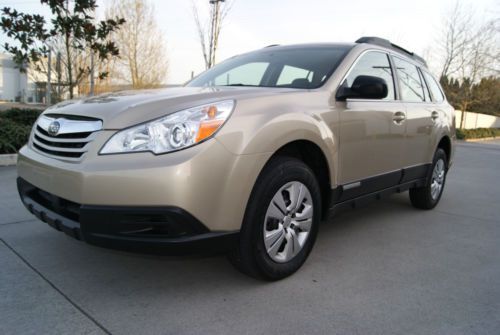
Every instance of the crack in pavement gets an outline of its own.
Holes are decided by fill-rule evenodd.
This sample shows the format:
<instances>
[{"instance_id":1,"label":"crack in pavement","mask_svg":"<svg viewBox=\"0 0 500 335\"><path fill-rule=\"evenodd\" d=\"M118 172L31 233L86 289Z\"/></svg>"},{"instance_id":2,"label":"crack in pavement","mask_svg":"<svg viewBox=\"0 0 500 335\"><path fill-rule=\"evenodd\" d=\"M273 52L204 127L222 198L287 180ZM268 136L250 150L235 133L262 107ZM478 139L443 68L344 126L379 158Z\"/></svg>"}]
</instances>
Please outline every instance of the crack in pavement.
<instances>
[{"instance_id":1,"label":"crack in pavement","mask_svg":"<svg viewBox=\"0 0 500 335\"><path fill-rule=\"evenodd\" d=\"M79 311L91 321L106 334L112 335L113 334L87 312L63 292L37 269L26 259L20 254L2 238L0 238L0 241L25 264L41 278L55 290L66 300Z\"/></svg>"},{"instance_id":2,"label":"crack in pavement","mask_svg":"<svg viewBox=\"0 0 500 335\"><path fill-rule=\"evenodd\" d=\"M495 223L498 222L492 219L488 219L471 216L462 214L453 213L441 210L434 209L434 211L439 213L452 216L457 217L472 219L485 222L491 223Z\"/></svg>"},{"instance_id":3,"label":"crack in pavement","mask_svg":"<svg viewBox=\"0 0 500 335\"><path fill-rule=\"evenodd\" d=\"M13 224L24 223L35 221L37 221L37 219L35 218L31 218L33 219L28 219L22 220L11 222L0 223L0 226Z\"/></svg>"}]
</instances>

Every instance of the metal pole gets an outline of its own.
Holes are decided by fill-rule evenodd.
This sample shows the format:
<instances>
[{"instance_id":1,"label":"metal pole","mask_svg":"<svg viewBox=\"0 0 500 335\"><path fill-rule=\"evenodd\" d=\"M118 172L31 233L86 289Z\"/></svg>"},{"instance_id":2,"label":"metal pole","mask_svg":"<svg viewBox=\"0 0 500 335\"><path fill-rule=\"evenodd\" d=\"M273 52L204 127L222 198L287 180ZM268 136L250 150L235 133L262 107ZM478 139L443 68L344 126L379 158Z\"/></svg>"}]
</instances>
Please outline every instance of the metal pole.
<instances>
[{"instance_id":1,"label":"metal pole","mask_svg":"<svg viewBox=\"0 0 500 335\"><path fill-rule=\"evenodd\" d=\"M49 48L48 59L48 69L47 76L46 95L46 102L47 106L50 106L51 104L51 68L52 64L51 55L51 51Z\"/></svg>"},{"instance_id":2,"label":"metal pole","mask_svg":"<svg viewBox=\"0 0 500 335\"><path fill-rule=\"evenodd\" d=\"M91 51L90 60L91 60L90 73L90 96L93 96L94 94L94 53L95 52Z\"/></svg>"},{"instance_id":3,"label":"metal pole","mask_svg":"<svg viewBox=\"0 0 500 335\"><path fill-rule=\"evenodd\" d=\"M61 67L61 54L62 53L58 52L56 58L56 64L57 82L57 95L58 101L61 100L61 82L62 78Z\"/></svg>"}]
</instances>

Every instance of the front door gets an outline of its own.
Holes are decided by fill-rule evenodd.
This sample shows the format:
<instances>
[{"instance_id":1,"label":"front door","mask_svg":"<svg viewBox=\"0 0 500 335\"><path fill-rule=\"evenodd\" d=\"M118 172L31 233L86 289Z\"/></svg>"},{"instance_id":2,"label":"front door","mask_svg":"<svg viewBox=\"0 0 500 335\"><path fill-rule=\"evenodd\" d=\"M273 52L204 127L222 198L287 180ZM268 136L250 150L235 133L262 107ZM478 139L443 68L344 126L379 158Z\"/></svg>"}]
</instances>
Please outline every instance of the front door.
<instances>
[{"instance_id":1,"label":"front door","mask_svg":"<svg viewBox=\"0 0 500 335\"><path fill-rule=\"evenodd\" d=\"M342 198L344 199L395 185L400 181L405 148L406 112L403 104L396 99L393 74L387 54L379 51L369 51L361 56L350 70L342 86L350 87L357 76L364 75L380 77L385 80L388 86L388 96L382 100L348 99L344 102L339 102L340 107L339 158L340 170L339 181L347 192Z\"/></svg>"}]
</instances>

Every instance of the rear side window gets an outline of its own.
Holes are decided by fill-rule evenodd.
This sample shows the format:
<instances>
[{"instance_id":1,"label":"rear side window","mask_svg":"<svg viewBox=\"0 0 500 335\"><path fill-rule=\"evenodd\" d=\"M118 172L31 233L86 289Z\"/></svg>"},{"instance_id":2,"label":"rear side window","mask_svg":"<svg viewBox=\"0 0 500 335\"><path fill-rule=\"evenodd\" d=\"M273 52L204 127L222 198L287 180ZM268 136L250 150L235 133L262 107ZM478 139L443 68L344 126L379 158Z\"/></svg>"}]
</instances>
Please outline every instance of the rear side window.
<instances>
[{"instance_id":1,"label":"rear side window","mask_svg":"<svg viewBox=\"0 0 500 335\"><path fill-rule=\"evenodd\" d=\"M397 57L394 57L394 62L396 67L396 71L398 76L399 84L401 92L401 97L403 101L412 102L421 102L425 101L424 89L418 70L418 68L414 65Z\"/></svg>"},{"instance_id":2,"label":"rear side window","mask_svg":"<svg viewBox=\"0 0 500 335\"><path fill-rule=\"evenodd\" d=\"M428 86L427 84L426 86L426 82L423 77L422 70L420 69L419 73L420 79L423 85L425 100L427 102L428 102L432 101L430 93Z\"/></svg>"},{"instance_id":3,"label":"rear side window","mask_svg":"<svg viewBox=\"0 0 500 335\"><path fill-rule=\"evenodd\" d=\"M383 79L386 81L388 88L388 96L382 100L395 100L394 85L393 76L387 53L371 51L363 55L352 68L343 84L344 87L351 87L357 76L364 75L378 77Z\"/></svg>"},{"instance_id":4,"label":"rear side window","mask_svg":"<svg viewBox=\"0 0 500 335\"><path fill-rule=\"evenodd\" d=\"M431 92L433 99L434 102L441 102L444 100L444 96L437 81L431 75L424 71L422 71L423 74L426 82Z\"/></svg>"}]
</instances>

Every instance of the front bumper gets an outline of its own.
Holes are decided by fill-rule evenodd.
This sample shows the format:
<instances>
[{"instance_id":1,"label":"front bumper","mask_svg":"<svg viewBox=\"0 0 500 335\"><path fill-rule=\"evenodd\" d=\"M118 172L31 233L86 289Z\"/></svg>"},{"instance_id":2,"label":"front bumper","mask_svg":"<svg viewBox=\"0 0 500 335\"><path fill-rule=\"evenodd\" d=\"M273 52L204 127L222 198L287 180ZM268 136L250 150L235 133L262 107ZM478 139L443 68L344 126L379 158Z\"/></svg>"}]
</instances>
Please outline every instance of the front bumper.
<instances>
[{"instance_id":1,"label":"front bumper","mask_svg":"<svg viewBox=\"0 0 500 335\"><path fill-rule=\"evenodd\" d=\"M114 132L110 131L98 132L92 146L80 162L67 162L49 157L26 145L19 151L17 168L18 176L40 189L61 198L79 204L125 208L175 207L184 209L201 222L211 231L236 231L240 229L247 202L256 179L271 154L234 155L215 139L210 140L187 149L162 155L155 155L149 152L109 155L99 155L98 151Z\"/></svg>"},{"instance_id":2,"label":"front bumper","mask_svg":"<svg viewBox=\"0 0 500 335\"><path fill-rule=\"evenodd\" d=\"M82 205L43 191L21 178L17 178L18 189L22 202L31 213L54 228L76 239L85 241L94 245L119 249L151 252L165 251L172 253L182 253L203 251L220 252L229 250L235 246L238 238L238 232L212 232L192 215L181 208L169 206L159 207L130 207L108 206Z\"/></svg>"}]
</instances>

